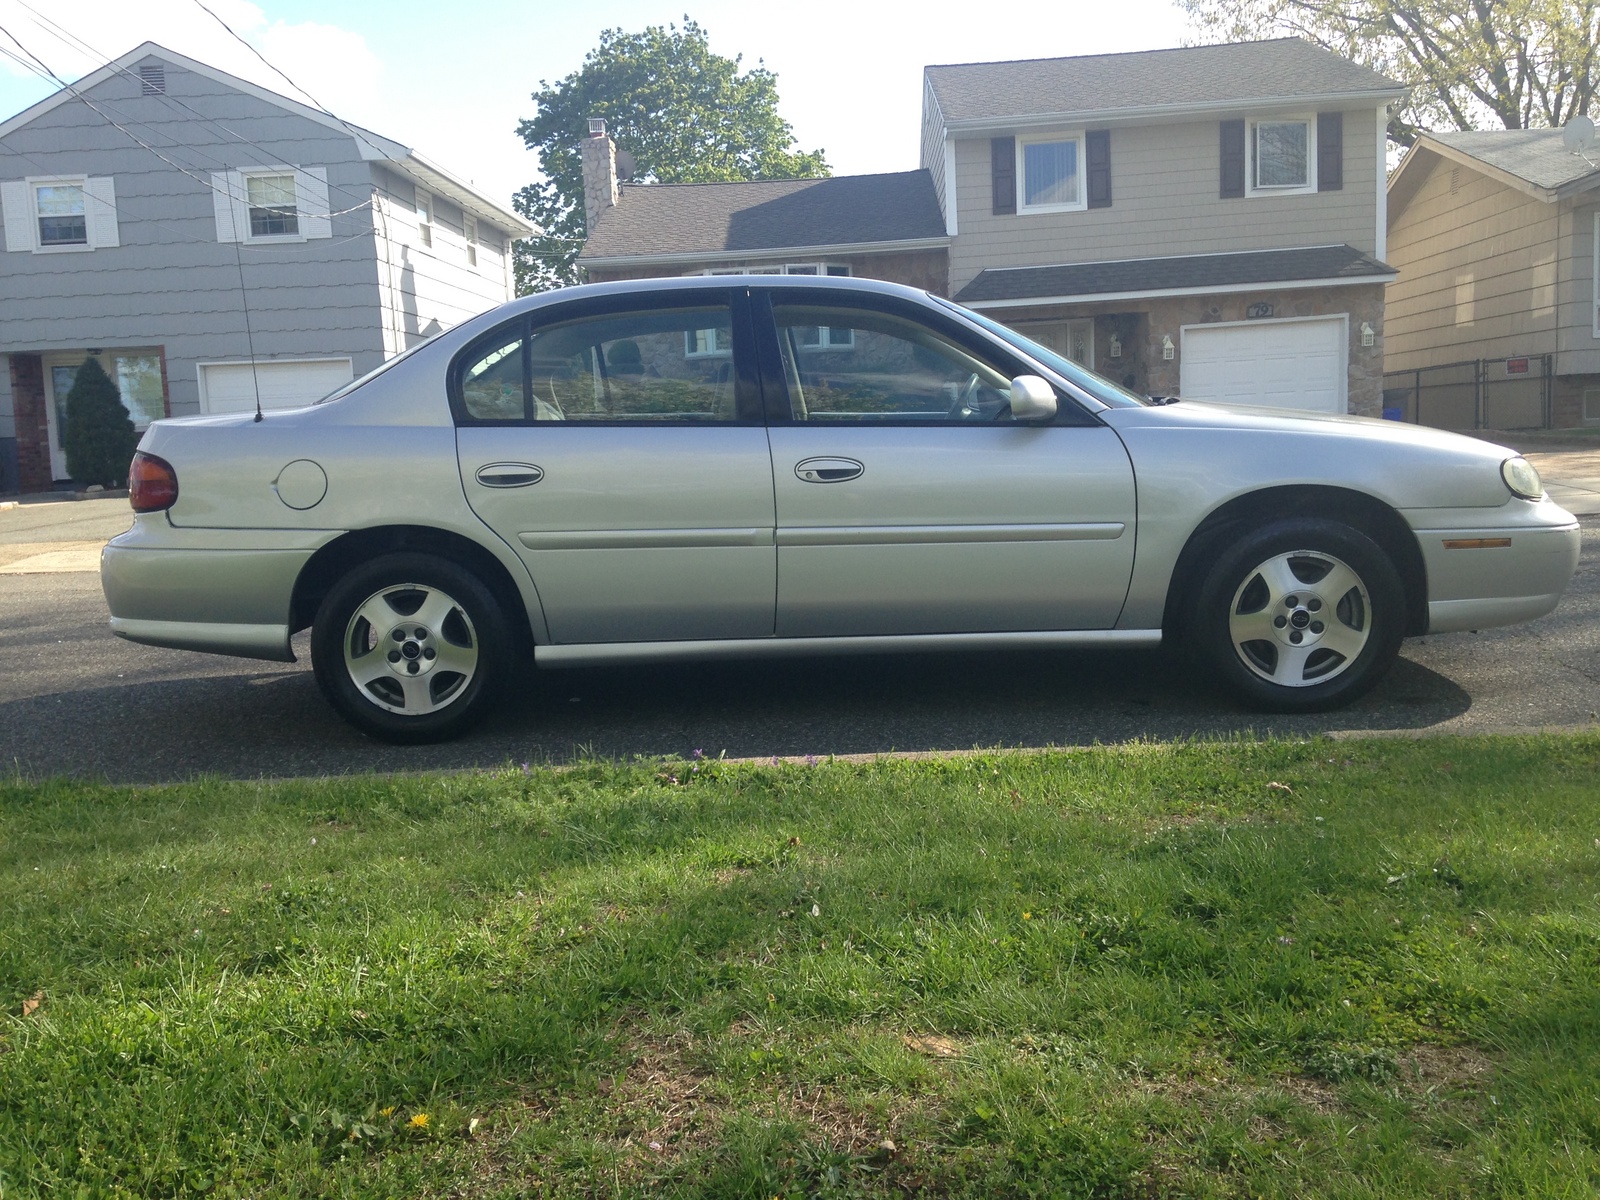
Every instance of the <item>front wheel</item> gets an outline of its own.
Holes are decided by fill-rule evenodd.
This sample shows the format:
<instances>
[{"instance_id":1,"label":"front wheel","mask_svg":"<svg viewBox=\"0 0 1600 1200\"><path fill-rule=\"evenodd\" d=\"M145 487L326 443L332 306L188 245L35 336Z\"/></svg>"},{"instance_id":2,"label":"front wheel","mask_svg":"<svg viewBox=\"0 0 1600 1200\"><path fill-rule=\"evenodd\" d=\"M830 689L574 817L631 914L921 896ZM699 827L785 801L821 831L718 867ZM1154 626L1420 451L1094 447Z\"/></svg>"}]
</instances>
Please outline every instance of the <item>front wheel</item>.
<instances>
[{"instance_id":1,"label":"front wheel","mask_svg":"<svg viewBox=\"0 0 1600 1200\"><path fill-rule=\"evenodd\" d=\"M1394 566L1381 548L1360 531L1329 519L1299 518L1274 522L1249 532L1219 557L1198 592L1199 649L1227 686L1253 706L1287 712L1319 711L1344 705L1372 688L1389 669L1397 656L1404 629L1404 590Z\"/></svg>"},{"instance_id":2,"label":"front wheel","mask_svg":"<svg viewBox=\"0 0 1600 1200\"><path fill-rule=\"evenodd\" d=\"M426 554L402 553L382 557L356 567L337 583L320 606L313 624L311 645L314 674L324 695L347 721L372 737L396 743L420 743L453 738L481 718L492 701L510 656L511 643L500 607L478 579L454 563Z\"/></svg>"}]
</instances>

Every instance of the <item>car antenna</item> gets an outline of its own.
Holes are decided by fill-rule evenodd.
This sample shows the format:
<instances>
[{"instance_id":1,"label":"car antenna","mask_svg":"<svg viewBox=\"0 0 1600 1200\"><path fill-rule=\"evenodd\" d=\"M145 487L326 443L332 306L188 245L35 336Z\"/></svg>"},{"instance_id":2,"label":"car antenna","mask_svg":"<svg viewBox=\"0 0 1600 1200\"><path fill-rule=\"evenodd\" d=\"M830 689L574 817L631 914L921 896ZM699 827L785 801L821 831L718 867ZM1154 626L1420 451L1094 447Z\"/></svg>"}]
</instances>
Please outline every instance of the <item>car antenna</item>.
<instances>
[{"instance_id":1,"label":"car antenna","mask_svg":"<svg viewBox=\"0 0 1600 1200\"><path fill-rule=\"evenodd\" d=\"M255 400L255 411L254 422L258 423L264 420L261 403L258 372L253 345L253 340L248 307L248 298L242 263L242 255L238 242L235 240L235 251L241 294L241 303L251 367L251 375Z\"/></svg>"}]
</instances>

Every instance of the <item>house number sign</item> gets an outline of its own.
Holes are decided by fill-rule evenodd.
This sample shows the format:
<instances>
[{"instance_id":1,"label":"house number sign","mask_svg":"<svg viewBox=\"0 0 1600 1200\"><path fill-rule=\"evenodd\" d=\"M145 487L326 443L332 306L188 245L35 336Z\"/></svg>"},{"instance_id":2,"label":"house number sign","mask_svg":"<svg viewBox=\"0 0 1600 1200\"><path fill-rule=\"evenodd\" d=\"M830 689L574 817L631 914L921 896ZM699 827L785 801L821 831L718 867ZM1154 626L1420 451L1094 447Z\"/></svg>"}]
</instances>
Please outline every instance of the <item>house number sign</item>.
<instances>
[{"instance_id":1,"label":"house number sign","mask_svg":"<svg viewBox=\"0 0 1600 1200\"><path fill-rule=\"evenodd\" d=\"M1247 308L1246 313L1247 319L1263 319L1272 318L1274 311L1274 305L1270 303L1251 303Z\"/></svg>"}]
</instances>

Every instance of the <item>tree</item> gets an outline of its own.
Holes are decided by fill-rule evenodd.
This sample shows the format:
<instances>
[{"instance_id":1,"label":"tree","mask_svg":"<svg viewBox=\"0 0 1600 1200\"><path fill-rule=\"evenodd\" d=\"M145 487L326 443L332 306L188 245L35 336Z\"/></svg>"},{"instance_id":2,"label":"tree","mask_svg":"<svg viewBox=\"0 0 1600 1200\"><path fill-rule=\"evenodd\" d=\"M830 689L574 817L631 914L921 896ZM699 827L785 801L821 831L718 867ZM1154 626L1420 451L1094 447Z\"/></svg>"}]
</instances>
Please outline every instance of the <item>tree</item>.
<instances>
[{"instance_id":1,"label":"tree","mask_svg":"<svg viewBox=\"0 0 1600 1200\"><path fill-rule=\"evenodd\" d=\"M741 73L741 60L711 53L704 28L685 16L683 28L652 26L637 33L606 29L580 70L553 84L543 80L533 96L537 115L519 123L518 133L539 156L542 179L523 188L515 198L516 208L542 231L517 245L517 289L523 294L577 281L575 261L586 233L580 144L587 135L589 117L605 118L610 136L634 158L636 182L682 183L820 177L830 173L822 151L798 152L790 125L779 116L776 76L761 65Z\"/></svg>"},{"instance_id":2,"label":"tree","mask_svg":"<svg viewBox=\"0 0 1600 1200\"><path fill-rule=\"evenodd\" d=\"M89 356L77 370L66 400L66 415L63 441L68 473L74 481L86 485L120 486L127 478L129 466L139 440L127 410L122 404L118 388L95 357Z\"/></svg>"},{"instance_id":3,"label":"tree","mask_svg":"<svg viewBox=\"0 0 1600 1200\"><path fill-rule=\"evenodd\" d=\"M1390 116L1390 137L1409 146L1420 129L1446 127L1467 130L1497 123L1508 129L1558 126L1595 108L1600 27L1600 0L1178 0L1209 40L1243 40L1286 35L1299 36L1397 79L1412 88L1410 99Z\"/></svg>"}]
</instances>

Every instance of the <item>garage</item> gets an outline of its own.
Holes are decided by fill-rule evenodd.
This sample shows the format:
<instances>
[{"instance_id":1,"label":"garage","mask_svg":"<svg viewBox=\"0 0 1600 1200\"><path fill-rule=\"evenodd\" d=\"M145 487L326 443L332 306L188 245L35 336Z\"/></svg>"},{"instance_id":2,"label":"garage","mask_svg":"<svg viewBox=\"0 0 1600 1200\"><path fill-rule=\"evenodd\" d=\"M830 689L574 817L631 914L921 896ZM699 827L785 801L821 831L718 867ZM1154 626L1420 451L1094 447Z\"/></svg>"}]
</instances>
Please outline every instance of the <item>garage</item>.
<instances>
[{"instance_id":1,"label":"garage","mask_svg":"<svg viewBox=\"0 0 1600 1200\"><path fill-rule=\"evenodd\" d=\"M352 359L346 357L334 358L284 361L209 363L199 365L199 386L202 411L210 414L255 411L258 387L261 409L282 409L308 405L353 379Z\"/></svg>"},{"instance_id":2,"label":"garage","mask_svg":"<svg viewBox=\"0 0 1600 1200\"><path fill-rule=\"evenodd\" d=\"M1346 315L1327 318L1268 320L1226 324L1183 326L1180 393L1183 398L1332 413L1346 413L1348 342Z\"/></svg>"}]
</instances>

